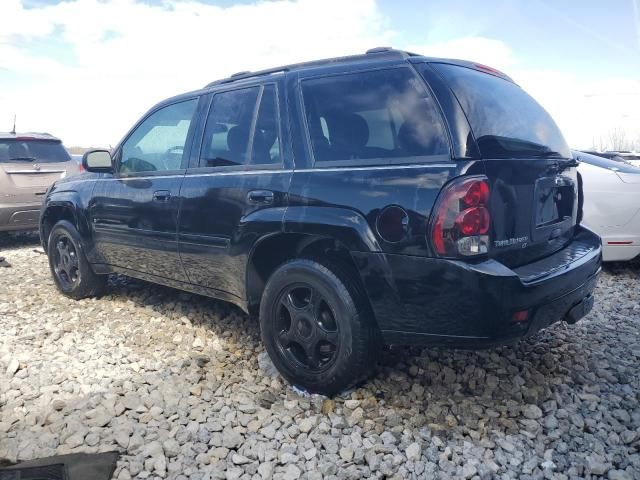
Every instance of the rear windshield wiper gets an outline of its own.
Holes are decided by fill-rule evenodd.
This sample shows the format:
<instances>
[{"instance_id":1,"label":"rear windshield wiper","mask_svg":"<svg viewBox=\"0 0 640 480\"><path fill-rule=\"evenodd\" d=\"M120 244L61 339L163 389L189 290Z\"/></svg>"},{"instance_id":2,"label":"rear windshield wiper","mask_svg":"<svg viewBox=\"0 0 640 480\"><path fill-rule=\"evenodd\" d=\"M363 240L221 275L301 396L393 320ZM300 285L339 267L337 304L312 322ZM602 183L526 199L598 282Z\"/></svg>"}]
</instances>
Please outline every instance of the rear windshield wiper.
<instances>
[{"instance_id":1,"label":"rear windshield wiper","mask_svg":"<svg viewBox=\"0 0 640 480\"><path fill-rule=\"evenodd\" d=\"M31 157L26 156L22 157L13 157L9 158L9 161L35 161L36 159L35 157Z\"/></svg>"},{"instance_id":2,"label":"rear windshield wiper","mask_svg":"<svg viewBox=\"0 0 640 480\"><path fill-rule=\"evenodd\" d=\"M539 158L565 158L559 152L550 150L546 150L548 151L542 151L536 152L531 154L531 156Z\"/></svg>"}]
</instances>

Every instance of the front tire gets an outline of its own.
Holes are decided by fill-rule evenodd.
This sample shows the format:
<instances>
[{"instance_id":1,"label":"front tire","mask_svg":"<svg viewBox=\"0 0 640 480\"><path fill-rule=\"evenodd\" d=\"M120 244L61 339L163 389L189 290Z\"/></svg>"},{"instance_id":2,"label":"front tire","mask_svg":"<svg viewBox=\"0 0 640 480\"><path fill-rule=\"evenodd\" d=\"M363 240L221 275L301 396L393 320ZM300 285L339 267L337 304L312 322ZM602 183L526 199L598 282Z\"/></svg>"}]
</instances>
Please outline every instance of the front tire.
<instances>
[{"instance_id":1,"label":"front tire","mask_svg":"<svg viewBox=\"0 0 640 480\"><path fill-rule=\"evenodd\" d=\"M103 275L98 275L94 273L84 253L80 236L74 225L64 219L55 224L49 235L47 252L52 275L59 291L68 297L77 300L94 296L100 296L106 288L107 277Z\"/></svg>"},{"instance_id":2,"label":"front tire","mask_svg":"<svg viewBox=\"0 0 640 480\"><path fill-rule=\"evenodd\" d=\"M379 335L364 295L350 272L337 265L325 266L313 260L295 259L284 264L276 270L270 278L263 294L260 309L260 320L262 340L269 355L277 369L286 380L311 392L332 395L348 388L369 376L375 363Z\"/></svg>"}]
</instances>

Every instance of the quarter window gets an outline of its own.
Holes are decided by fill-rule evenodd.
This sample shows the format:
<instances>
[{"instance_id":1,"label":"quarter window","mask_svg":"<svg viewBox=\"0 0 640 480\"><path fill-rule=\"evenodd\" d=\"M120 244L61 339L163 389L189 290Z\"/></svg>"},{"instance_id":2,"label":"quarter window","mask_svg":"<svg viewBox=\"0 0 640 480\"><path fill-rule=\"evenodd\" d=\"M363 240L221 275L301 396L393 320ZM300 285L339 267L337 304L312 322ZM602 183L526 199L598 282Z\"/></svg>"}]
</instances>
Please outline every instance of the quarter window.
<instances>
[{"instance_id":1,"label":"quarter window","mask_svg":"<svg viewBox=\"0 0 640 480\"><path fill-rule=\"evenodd\" d=\"M263 90L260 102L253 140L252 147L252 164L271 164L280 163L279 121L278 121L276 92L274 85L266 85Z\"/></svg>"},{"instance_id":2,"label":"quarter window","mask_svg":"<svg viewBox=\"0 0 640 480\"><path fill-rule=\"evenodd\" d=\"M449 154L449 149L440 115L424 84L409 68L397 68L313 79L304 81L302 87L308 127L315 159L320 162L329 161L380 159L392 159Z\"/></svg>"},{"instance_id":3,"label":"quarter window","mask_svg":"<svg viewBox=\"0 0 640 480\"><path fill-rule=\"evenodd\" d=\"M149 116L140 124L123 144L120 165L120 172L125 173L150 172L181 169L186 142L193 115L197 104L197 98L174 104L161 108Z\"/></svg>"}]
</instances>

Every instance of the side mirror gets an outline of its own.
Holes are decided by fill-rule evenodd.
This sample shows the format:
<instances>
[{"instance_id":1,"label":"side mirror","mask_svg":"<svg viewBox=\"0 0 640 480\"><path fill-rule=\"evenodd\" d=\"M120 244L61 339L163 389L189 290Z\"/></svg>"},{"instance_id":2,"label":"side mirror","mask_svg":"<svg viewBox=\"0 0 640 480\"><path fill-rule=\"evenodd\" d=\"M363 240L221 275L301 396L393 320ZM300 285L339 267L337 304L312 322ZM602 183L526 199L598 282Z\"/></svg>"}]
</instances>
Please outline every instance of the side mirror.
<instances>
[{"instance_id":1,"label":"side mirror","mask_svg":"<svg viewBox=\"0 0 640 480\"><path fill-rule=\"evenodd\" d=\"M89 172L104 173L112 173L113 169L112 158L110 152L106 150L90 150L85 152L82 159L82 164L85 170Z\"/></svg>"}]
</instances>

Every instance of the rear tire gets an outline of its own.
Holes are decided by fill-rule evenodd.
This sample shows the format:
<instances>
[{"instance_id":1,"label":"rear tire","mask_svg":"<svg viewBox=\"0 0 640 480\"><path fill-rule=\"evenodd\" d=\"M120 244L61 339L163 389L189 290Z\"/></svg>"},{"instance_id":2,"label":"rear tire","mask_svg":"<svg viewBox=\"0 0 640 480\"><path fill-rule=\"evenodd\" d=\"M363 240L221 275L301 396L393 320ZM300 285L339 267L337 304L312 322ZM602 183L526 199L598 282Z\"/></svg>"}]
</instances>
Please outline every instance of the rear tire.
<instances>
[{"instance_id":1,"label":"rear tire","mask_svg":"<svg viewBox=\"0 0 640 480\"><path fill-rule=\"evenodd\" d=\"M94 296L100 296L106 288L107 275L98 275L94 273L85 255L80 236L75 226L65 219L56 223L51 230L48 241L48 247L47 251L51 272L57 287L61 293L70 298L77 300Z\"/></svg>"},{"instance_id":2,"label":"rear tire","mask_svg":"<svg viewBox=\"0 0 640 480\"><path fill-rule=\"evenodd\" d=\"M371 314L366 298L351 273L336 264L326 266L309 259L295 259L284 264L275 271L268 281L262 297L260 308L260 322L262 339L269 356L280 373L286 380L311 392L332 395L346 389L367 378L373 369L379 348L379 333Z\"/></svg>"}]
</instances>

